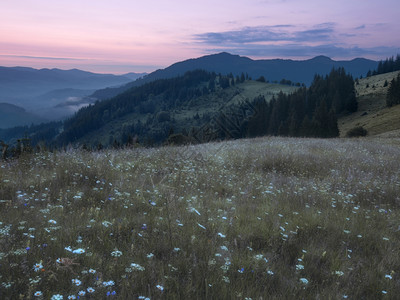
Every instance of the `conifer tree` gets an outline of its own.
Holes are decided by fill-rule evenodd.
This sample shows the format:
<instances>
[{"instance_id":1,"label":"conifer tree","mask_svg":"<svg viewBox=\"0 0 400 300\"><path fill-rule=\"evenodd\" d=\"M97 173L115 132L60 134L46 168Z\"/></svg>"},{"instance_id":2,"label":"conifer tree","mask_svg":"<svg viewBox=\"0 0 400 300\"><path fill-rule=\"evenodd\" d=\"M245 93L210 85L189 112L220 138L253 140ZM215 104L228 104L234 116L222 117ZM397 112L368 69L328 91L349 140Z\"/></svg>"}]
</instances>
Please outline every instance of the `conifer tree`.
<instances>
[{"instance_id":1,"label":"conifer tree","mask_svg":"<svg viewBox=\"0 0 400 300\"><path fill-rule=\"evenodd\" d=\"M398 76L391 81L387 94L386 103L388 107L394 106L395 105L400 104L400 74L399 72Z\"/></svg>"}]
</instances>

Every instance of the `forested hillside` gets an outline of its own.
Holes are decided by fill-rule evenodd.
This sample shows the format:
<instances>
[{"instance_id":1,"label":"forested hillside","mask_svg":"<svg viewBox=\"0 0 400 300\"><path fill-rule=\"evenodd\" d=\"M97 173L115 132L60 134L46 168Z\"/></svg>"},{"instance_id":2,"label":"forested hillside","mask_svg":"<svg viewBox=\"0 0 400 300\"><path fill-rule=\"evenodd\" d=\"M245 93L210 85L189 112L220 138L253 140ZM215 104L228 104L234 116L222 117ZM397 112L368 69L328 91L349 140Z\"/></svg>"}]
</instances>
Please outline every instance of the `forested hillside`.
<instances>
[{"instance_id":1,"label":"forested hillside","mask_svg":"<svg viewBox=\"0 0 400 300\"><path fill-rule=\"evenodd\" d=\"M214 140L233 139L266 135L326 137L335 137L339 135L336 115L357 110L357 103L355 95L353 78L341 67L324 77L317 74L309 88L295 86L266 83L263 78L253 81L244 74L235 77L231 74L225 76L200 70L188 72L183 76L155 81L129 90L111 99L99 102L81 109L75 116L61 123L53 123L49 125L15 128L12 135L9 131L0 132L1 138L26 135L36 144L41 141L49 145L64 146L71 144L84 145L88 148L110 146L116 147L137 142L146 145L159 145L165 143L200 143Z\"/></svg>"},{"instance_id":2,"label":"forested hillside","mask_svg":"<svg viewBox=\"0 0 400 300\"><path fill-rule=\"evenodd\" d=\"M222 76L202 71L187 72L184 76L166 80L157 81L122 94L111 101L105 101L81 110L76 117L64 123L64 132L59 136L59 141L63 143L78 140L89 132L132 113L148 115L145 122L141 121L140 117L133 122L127 123L121 127L119 137L109 135L108 144L124 144L129 142L135 137L158 144L166 141L168 137L173 137L168 141L203 142L219 139L242 138L251 136L270 135L293 136L334 137L339 135L337 123L337 115L346 112L353 112L357 110L357 104L355 95L353 78L342 68L337 70L333 69L330 74L324 77L316 75L310 88L301 88L294 92L287 94L280 92L267 99L262 95L249 99L243 98L240 102L208 112L194 113L197 103L205 101L212 106L212 95L224 92L224 97L229 97L229 91L233 92L232 98L239 94L241 89L233 89L234 85L239 85L246 80L244 75L235 79L232 75ZM194 112L182 120L175 112L183 107L192 107Z\"/></svg>"},{"instance_id":3,"label":"forested hillside","mask_svg":"<svg viewBox=\"0 0 400 300\"><path fill-rule=\"evenodd\" d=\"M249 136L277 135L282 136L335 137L339 135L337 120L337 115L342 113L353 112L357 110L357 103L354 88L353 78L345 72L343 68L336 70L332 70L330 74L325 77L316 75L313 82L309 88L302 88L292 94L286 95L281 93L269 103L259 98L256 105L259 113L250 120L248 132Z\"/></svg>"},{"instance_id":4,"label":"forested hillside","mask_svg":"<svg viewBox=\"0 0 400 300\"><path fill-rule=\"evenodd\" d=\"M107 101L98 102L94 105L82 109L72 118L64 122L64 130L57 140L61 144L73 142L81 138L85 135L127 115L133 113L143 116L155 116L160 123L170 122L170 114L167 112L185 104L192 99L213 92L215 88L215 80L217 76L215 73L208 73L204 71L189 72L182 76L171 79L158 80L136 88L133 88ZM145 126L139 118L135 120L131 120L121 129L124 133L134 135L145 133L146 129L141 128ZM219 77L221 85L228 78L226 77Z\"/></svg>"}]
</instances>

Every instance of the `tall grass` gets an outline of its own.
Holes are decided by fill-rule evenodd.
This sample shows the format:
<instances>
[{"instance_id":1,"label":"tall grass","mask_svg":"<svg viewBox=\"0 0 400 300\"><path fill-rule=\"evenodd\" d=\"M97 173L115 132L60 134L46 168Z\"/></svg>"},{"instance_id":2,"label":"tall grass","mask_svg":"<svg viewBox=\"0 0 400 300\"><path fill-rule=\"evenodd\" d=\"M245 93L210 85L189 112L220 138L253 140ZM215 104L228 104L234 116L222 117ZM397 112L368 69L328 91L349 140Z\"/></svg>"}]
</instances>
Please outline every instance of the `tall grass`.
<instances>
[{"instance_id":1,"label":"tall grass","mask_svg":"<svg viewBox=\"0 0 400 300\"><path fill-rule=\"evenodd\" d=\"M395 299L400 293L399 219L400 187L400 150L398 141L379 140L259 138L202 145L151 149L107 150L92 153L73 150L54 153L40 153L0 163L0 299L6 299L107 299L342 299Z\"/></svg>"}]
</instances>

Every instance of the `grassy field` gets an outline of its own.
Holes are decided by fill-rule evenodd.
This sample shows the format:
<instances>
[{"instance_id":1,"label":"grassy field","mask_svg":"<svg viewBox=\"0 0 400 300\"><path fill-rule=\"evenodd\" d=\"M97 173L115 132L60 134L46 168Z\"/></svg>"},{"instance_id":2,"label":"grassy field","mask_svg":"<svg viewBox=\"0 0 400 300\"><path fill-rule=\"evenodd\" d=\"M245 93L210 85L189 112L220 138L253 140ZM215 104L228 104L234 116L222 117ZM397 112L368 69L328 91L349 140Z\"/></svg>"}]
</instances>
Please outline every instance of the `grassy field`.
<instances>
[{"instance_id":1,"label":"grassy field","mask_svg":"<svg viewBox=\"0 0 400 300\"><path fill-rule=\"evenodd\" d=\"M400 209L400 142L395 139L338 139L326 140L312 139L260 138L192 146L145 149L107 150L92 153L74 150L54 153L40 153L0 163L0 299L297 299L398 299L400 292Z\"/></svg>"}]
</instances>

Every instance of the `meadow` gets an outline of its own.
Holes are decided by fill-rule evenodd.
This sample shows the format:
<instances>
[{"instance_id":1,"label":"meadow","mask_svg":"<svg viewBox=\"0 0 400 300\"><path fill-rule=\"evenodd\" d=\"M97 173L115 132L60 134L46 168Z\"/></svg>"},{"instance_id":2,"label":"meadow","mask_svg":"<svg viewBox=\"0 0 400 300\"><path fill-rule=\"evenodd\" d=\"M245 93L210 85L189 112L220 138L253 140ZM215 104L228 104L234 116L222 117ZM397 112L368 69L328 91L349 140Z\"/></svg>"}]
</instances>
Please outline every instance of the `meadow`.
<instances>
[{"instance_id":1,"label":"meadow","mask_svg":"<svg viewBox=\"0 0 400 300\"><path fill-rule=\"evenodd\" d=\"M18 159L0 162L0 299L398 299L400 292L400 209L400 139L305 139L268 137L179 147L139 148L91 152L73 149L53 153L45 152L22 156Z\"/></svg>"}]
</instances>

